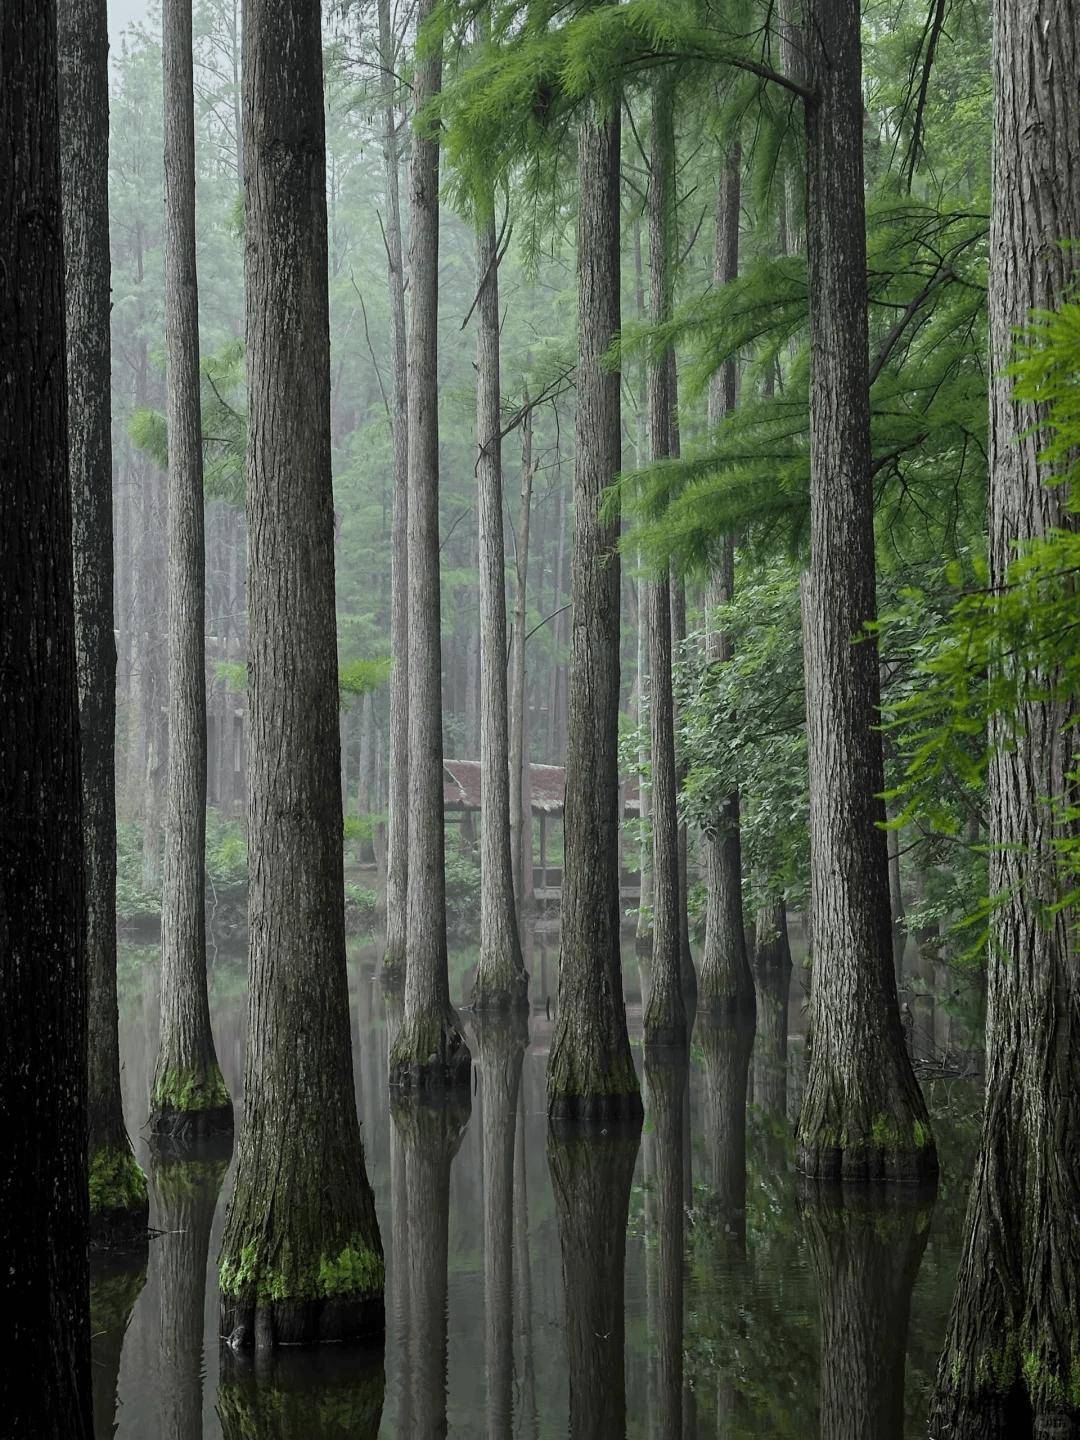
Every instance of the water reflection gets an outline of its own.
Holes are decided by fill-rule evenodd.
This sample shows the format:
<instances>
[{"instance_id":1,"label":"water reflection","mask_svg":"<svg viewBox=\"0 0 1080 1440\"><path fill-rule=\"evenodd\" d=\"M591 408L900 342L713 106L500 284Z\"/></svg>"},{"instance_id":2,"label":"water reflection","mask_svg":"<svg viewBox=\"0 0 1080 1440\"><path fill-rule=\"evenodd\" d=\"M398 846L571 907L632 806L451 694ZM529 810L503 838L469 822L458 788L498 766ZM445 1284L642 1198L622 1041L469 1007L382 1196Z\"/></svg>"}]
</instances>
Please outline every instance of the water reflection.
<instances>
[{"instance_id":1,"label":"water reflection","mask_svg":"<svg viewBox=\"0 0 1080 1440\"><path fill-rule=\"evenodd\" d=\"M392 1122L398 1134L404 1159L408 1236L406 1261L409 1316L405 1354L405 1376L402 1409L407 1420L401 1431L420 1440L438 1440L447 1435L448 1241L451 1166L469 1118L468 1097L452 1093L440 1101L395 1094L391 1106Z\"/></svg>"},{"instance_id":2,"label":"water reflection","mask_svg":"<svg viewBox=\"0 0 1080 1440\"><path fill-rule=\"evenodd\" d=\"M349 1343L295 1352L285 1348L275 1352L231 1351L224 1357L216 1411L223 1440L332 1440L374 1440L380 1432L384 1401L385 1381L381 1352Z\"/></svg>"},{"instance_id":3,"label":"water reflection","mask_svg":"<svg viewBox=\"0 0 1080 1440\"><path fill-rule=\"evenodd\" d=\"M569 1384L569 1434L572 1440L622 1440L626 1433L624 1276L629 1199L640 1135L640 1125L598 1131L550 1130L548 1152L561 1251Z\"/></svg>"},{"instance_id":4,"label":"water reflection","mask_svg":"<svg viewBox=\"0 0 1080 1440\"><path fill-rule=\"evenodd\" d=\"M878 1192L873 1188L845 1193L838 1188L805 1184L800 1187L799 1208L818 1285L821 1313L820 1397L821 1440L902 1440L904 1433L904 1371L912 1291L926 1245L935 1196L935 1190Z\"/></svg>"},{"instance_id":5,"label":"water reflection","mask_svg":"<svg viewBox=\"0 0 1080 1440\"><path fill-rule=\"evenodd\" d=\"M350 958L356 1095L386 1253L388 1328L384 1359L342 1347L265 1357L234 1356L217 1337L216 1259L230 1179L221 1156L188 1156L201 1170L140 1146L139 1157L152 1173L155 1228L144 1289L141 1263L95 1272L95 1420L97 1437L308 1440L308 1436L517 1436L813 1437L924 1440L926 1395L933 1379L963 1225L963 1199L980 1102L963 1081L943 1080L928 1093L946 1170L925 1258L929 1208L870 1219L795 1194L790 1135L798 1039L805 1025L797 985L788 999L788 975L758 974L758 1033L732 1022L696 1027L690 1054L642 1054L636 972L627 998L647 1109L643 1135L549 1136L544 1087L550 1026L543 997L556 983L554 945L544 974L538 937L529 1028L474 1024L475 1111L390 1108L385 1069L398 1011L377 981L375 948ZM156 1039L156 954L125 955L121 1012L126 1118L136 1132L144 1114ZM241 1104L245 956L220 952L212 970L212 1014L226 1081ZM455 1002L473 954L451 956ZM841 1342L847 1326L859 1327L861 1350L846 1355Z\"/></svg>"},{"instance_id":6,"label":"water reflection","mask_svg":"<svg viewBox=\"0 0 1080 1440\"><path fill-rule=\"evenodd\" d=\"M159 1379L161 1412L161 1434L169 1440L200 1440L202 1433L203 1389L203 1353L207 1263L212 1224L231 1151L229 1138L211 1148L187 1149L182 1153L165 1150L153 1152L149 1177L155 1208L155 1222L159 1233L156 1243L160 1301Z\"/></svg>"},{"instance_id":7,"label":"water reflection","mask_svg":"<svg viewBox=\"0 0 1080 1440\"><path fill-rule=\"evenodd\" d=\"M145 1284L147 1269L147 1250L143 1247L129 1252L92 1255L90 1279L90 1309L93 1387L93 1421L96 1440L110 1440L115 1435L120 1367L124 1339L137 1299Z\"/></svg>"}]
</instances>

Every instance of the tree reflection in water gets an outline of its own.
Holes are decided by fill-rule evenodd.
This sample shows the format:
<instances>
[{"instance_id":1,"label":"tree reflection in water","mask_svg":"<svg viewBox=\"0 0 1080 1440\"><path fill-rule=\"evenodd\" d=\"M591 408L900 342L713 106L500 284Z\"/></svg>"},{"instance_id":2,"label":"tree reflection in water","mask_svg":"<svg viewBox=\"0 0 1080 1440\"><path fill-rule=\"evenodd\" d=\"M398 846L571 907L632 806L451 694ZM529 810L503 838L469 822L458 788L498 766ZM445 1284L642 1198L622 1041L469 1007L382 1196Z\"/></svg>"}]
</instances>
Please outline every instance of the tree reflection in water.
<instances>
[{"instance_id":1,"label":"tree reflection in water","mask_svg":"<svg viewBox=\"0 0 1080 1440\"><path fill-rule=\"evenodd\" d=\"M128 1251L107 1252L91 1257L90 1286L90 1306L94 1436L99 1440L110 1440L116 1431L119 1372L124 1339L136 1301L145 1284L147 1272L147 1244L143 1244Z\"/></svg>"},{"instance_id":2,"label":"tree reflection in water","mask_svg":"<svg viewBox=\"0 0 1080 1440\"><path fill-rule=\"evenodd\" d=\"M629 1197L642 1126L638 1123L607 1128L550 1126L548 1136L548 1156L560 1240L568 1354L571 1440L622 1440L626 1433L624 1342L624 1275Z\"/></svg>"},{"instance_id":3,"label":"tree reflection in water","mask_svg":"<svg viewBox=\"0 0 1080 1440\"><path fill-rule=\"evenodd\" d=\"M805 1239L817 1281L821 1320L820 1390L820 1440L903 1440L905 1359L912 1292L929 1233L936 1188L888 1189L824 1186L805 1181L799 1185L798 1203Z\"/></svg>"},{"instance_id":4,"label":"tree reflection in water","mask_svg":"<svg viewBox=\"0 0 1080 1440\"><path fill-rule=\"evenodd\" d=\"M379 1436L384 1401L385 1379L382 1348L347 1343L292 1350L288 1348L234 1351L223 1346L217 1409L223 1440L375 1440Z\"/></svg>"}]
</instances>

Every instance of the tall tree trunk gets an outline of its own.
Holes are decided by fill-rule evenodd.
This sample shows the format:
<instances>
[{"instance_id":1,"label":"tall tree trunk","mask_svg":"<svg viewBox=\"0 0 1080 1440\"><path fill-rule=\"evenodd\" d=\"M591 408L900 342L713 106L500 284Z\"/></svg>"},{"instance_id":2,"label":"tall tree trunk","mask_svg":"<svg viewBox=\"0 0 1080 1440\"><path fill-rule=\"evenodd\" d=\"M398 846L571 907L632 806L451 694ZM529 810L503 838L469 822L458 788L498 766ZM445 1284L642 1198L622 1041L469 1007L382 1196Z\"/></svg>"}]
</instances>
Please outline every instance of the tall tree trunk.
<instances>
[{"instance_id":1,"label":"tall tree trunk","mask_svg":"<svg viewBox=\"0 0 1080 1440\"><path fill-rule=\"evenodd\" d=\"M707 903L705 940L701 960L699 999L703 1011L715 1014L753 1008L754 986L747 955L742 896L742 874L739 791L733 787L720 807L712 829L703 836ZM741 188L741 146L736 136L726 157L717 197L713 283L720 286L734 282L738 277ZM734 598L735 536L724 535L718 564L711 577L708 598L707 658L711 664L720 665L731 662L733 649L730 635L716 624L715 607L730 605ZM714 379L709 392L708 423L713 433L735 409L737 397L737 372L734 360L729 360Z\"/></svg>"},{"instance_id":2,"label":"tall tree trunk","mask_svg":"<svg viewBox=\"0 0 1080 1440\"><path fill-rule=\"evenodd\" d=\"M58 100L56 5L52 0L10 0L0 12L0 475L0 814L0 1107L6 1154L0 1178L0 1297L5 1317L4 1363L0 1375L0 1413L12 1435L90 1438L92 1432L88 1290L86 930L68 439L63 231Z\"/></svg>"},{"instance_id":3,"label":"tall tree trunk","mask_svg":"<svg viewBox=\"0 0 1080 1440\"><path fill-rule=\"evenodd\" d=\"M689 838L687 825L680 821L678 828L679 921L681 982L687 1010L697 1011L697 976L694 964L690 936L688 900L689 890ZM671 640L673 660L681 655L687 633L685 577L673 571L670 584ZM669 384L669 453L674 460L681 456L677 366L675 352L672 348L669 352L668 374ZM684 785L687 771L685 760L676 742L676 791ZM673 727L676 738L679 734L680 715L677 697L673 696Z\"/></svg>"},{"instance_id":4,"label":"tall tree trunk","mask_svg":"<svg viewBox=\"0 0 1080 1440\"><path fill-rule=\"evenodd\" d=\"M509 818L511 841L512 871L518 913L523 914L527 887L525 873L526 865L532 861L527 855L526 827L531 825L531 813L525 806L527 752L525 742L525 679L524 652L532 491L535 469L533 454L533 415L527 390L523 399L525 412L522 425L522 457L519 520L515 536L515 573L514 614L510 660L509 733Z\"/></svg>"},{"instance_id":5,"label":"tall tree trunk","mask_svg":"<svg viewBox=\"0 0 1080 1440\"><path fill-rule=\"evenodd\" d=\"M221 1332L259 1348L383 1333L383 1251L359 1133L353 1084L342 888L343 870L329 405L329 340L321 26L318 0L248 0L243 35L247 352L249 421L247 472L249 555L249 992L243 1123L239 1135L235 1185L221 1251Z\"/></svg>"},{"instance_id":6,"label":"tall tree trunk","mask_svg":"<svg viewBox=\"0 0 1080 1440\"><path fill-rule=\"evenodd\" d=\"M380 87L384 124L383 154L387 199L387 240L392 384L391 425L394 458L391 542L391 647L389 784L386 913L385 977L399 984L404 980L408 873L408 805L409 801L408 696L408 506L409 426L404 272L399 181L399 150L392 71L397 60L389 0L378 0L379 51L381 60Z\"/></svg>"},{"instance_id":7,"label":"tall tree trunk","mask_svg":"<svg viewBox=\"0 0 1080 1440\"><path fill-rule=\"evenodd\" d=\"M927 1241L934 1201L932 1193L893 1191L886 1204L863 1193L854 1195L809 1183L800 1195L799 1209L818 1290L821 1315L820 1398L820 1440L903 1440L905 1429L904 1380L911 1296Z\"/></svg>"},{"instance_id":8,"label":"tall tree trunk","mask_svg":"<svg viewBox=\"0 0 1080 1440\"><path fill-rule=\"evenodd\" d=\"M648 581L640 577L637 582L638 600L638 623L636 630L637 723L640 735L637 754L639 778L639 899L634 948L639 956L651 954L653 940L653 864L651 788L644 778L648 765L650 742L649 736L648 627L644 620ZM639 365L636 397L635 458L637 468L644 468L648 457L648 365L643 360ZM635 290L635 315L643 323L646 317L640 221L635 221L632 234ZM640 549L637 555L637 570L644 569Z\"/></svg>"},{"instance_id":9,"label":"tall tree trunk","mask_svg":"<svg viewBox=\"0 0 1080 1440\"><path fill-rule=\"evenodd\" d=\"M167 813L162 916L162 955L159 1047L150 1102L150 1130L176 1138L201 1136L232 1128L232 1106L215 1053L207 991L205 927L205 820L207 765L204 631L205 583L204 514L195 221L195 147L191 0L164 0L162 23L165 153L165 315L168 454L168 649L169 689Z\"/></svg>"},{"instance_id":10,"label":"tall tree trunk","mask_svg":"<svg viewBox=\"0 0 1080 1440\"><path fill-rule=\"evenodd\" d=\"M409 472L408 479L409 708L408 721L409 787L407 950L404 1016L390 1055L390 1085L400 1089L440 1089L469 1083L470 1057L466 1039L449 997L445 901L440 586L437 320L439 236L439 137L424 123L414 136L410 180L410 282L412 293L408 347ZM442 48L433 46L416 65L413 103L418 116L441 91ZM421 0L416 21L421 26L433 9L433 0Z\"/></svg>"},{"instance_id":11,"label":"tall tree trunk","mask_svg":"<svg viewBox=\"0 0 1080 1440\"><path fill-rule=\"evenodd\" d=\"M478 1056L482 1071L483 1101L484 1293L488 1436L494 1440L513 1432L514 1406L513 1242L515 1218L514 1169L521 1072L528 1035L523 1017L482 1019L477 1032Z\"/></svg>"},{"instance_id":12,"label":"tall tree trunk","mask_svg":"<svg viewBox=\"0 0 1080 1440\"><path fill-rule=\"evenodd\" d=\"M1045 700L1027 702L1011 731L1003 722L991 729L989 894L1006 897L993 911L988 959L986 1105L956 1290L931 1416L945 1438L1060 1436L1080 1435L1080 1232L1080 1161L1076 1141L1080 1120L1080 1004L1074 910L1053 910L1071 884L1056 849L1067 822L1052 807L1068 794L1076 765L1076 703L1056 692L1055 676L1047 675ZM1051 484L1034 407L1013 402L1008 368L1015 334L1035 310L1052 310L1071 294L1080 270L1080 255L1070 243L1080 236L1080 91L1080 11L1045 0L996 0L994 15L995 132L993 145L990 295L990 585L1003 586L1017 546L1054 528L1076 528L1065 486Z\"/></svg>"},{"instance_id":13,"label":"tall tree trunk","mask_svg":"<svg viewBox=\"0 0 1080 1440\"><path fill-rule=\"evenodd\" d=\"M668 567L645 583L650 689L651 789L653 844L654 905L651 981L644 1019L646 1044L682 1045L687 1035L681 982L679 840L672 684L672 645L670 572ZM654 324L662 324L670 317L672 300L674 173L674 76L665 70L653 81L651 162L648 196L651 285L651 317ZM647 382L651 460L665 460L670 453L671 395L668 351L650 361Z\"/></svg>"},{"instance_id":14,"label":"tall tree trunk","mask_svg":"<svg viewBox=\"0 0 1080 1440\"><path fill-rule=\"evenodd\" d=\"M875 565L870 457L860 20L858 0L810 0L807 9L814 97L806 106L808 250L811 336L811 562L803 593L807 732L810 781L811 882L815 935L810 1023L811 1059L797 1136L797 1164L804 1173L820 1178L915 1180L936 1174L936 1155L927 1112L904 1045L892 964L884 806L877 646L864 629L875 617Z\"/></svg>"},{"instance_id":15,"label":"tall tree trunk","mask_svg":"<svg viewBox=\"0 0 1080 1440\"><path fill-rule=\"evenodd\" d=\"M554 1129L549 1131L548 1154L561 1249L569 1375L569 1433L573 1440L621 1440L626 1434L624 1269L630 1189L639 1142L640 1120L608 1134L560 1139Z\"/></svg>"},{"instance_id":16,"label":"tall tree trunk","mask_svg":"<svg viewBox=\"0 0 1080 1440\"><path fill-rule=\"evenodd\" d=\"M110 274L108 191L108 30L105 0L65 0L57 16L58 29L66 297L69 454L74 557L75 639L78 671L86 909L88 1039L87 1148L90 1176L91 1243L111 1244L145 1234L148 1211L146 1179L134 1158L123 1115L120 1081L116 963L116 802L115 777L116 661L113 614Z\"/></svg>"},{"instance_id":17,"label":"tall tree trunk","mask_svg":"<svg viewBox=\"0 0 1080 1440\"><path fill-rule=\"evenodd\" d=\"M632 1118L641 1116L641 1100L627 1035L620 955L618 716L620 685L620 573L617 519L601 514L601 498L620 469L620 376L605 365L605 355L620 325L619 177L620 115L618 102L591 101L579 131L578 302L579 355L575 469L575 538L572 565L572 629L564 833L565 857L558 1010L548 1069L548 1107L552 1118Z\"/></svg>"},{"instance_id":18,"label":"tall tree trunk","mask_svg":"<svg viewBox=\"0 0 1080 1440\"><path fill-rule=\"evenodd\" d=\"M512 863L508 718L505 560L501 452L498 256L493 194L488 194L492 213L481 222L477 238L477 495L478 501L481 676L480 763L482 780L480 933L480 951L472 1001L477 1010L504 1010L528 1005L528 985L519 942ZM515 636L519 650L525 636Z\"/></svg>"}]
</instances>

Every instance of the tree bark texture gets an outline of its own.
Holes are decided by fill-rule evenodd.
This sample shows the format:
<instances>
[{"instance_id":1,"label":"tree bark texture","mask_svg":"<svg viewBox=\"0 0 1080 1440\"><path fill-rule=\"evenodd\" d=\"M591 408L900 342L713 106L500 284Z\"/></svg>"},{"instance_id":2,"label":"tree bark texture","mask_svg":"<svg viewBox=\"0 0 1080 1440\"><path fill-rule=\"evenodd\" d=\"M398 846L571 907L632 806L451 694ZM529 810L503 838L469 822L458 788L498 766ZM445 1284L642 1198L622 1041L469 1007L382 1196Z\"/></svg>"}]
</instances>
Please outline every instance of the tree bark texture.
<instances>
[{"instance_id":1,"label":"tree bark texture","mask_svg":"<svg viewBox=\"0 0 1080 1440\"><path fill-rule=\"evenodd\" d=\"M757 1033L753 1057L754 1103L768 1114L786 1123L787 1102L788 1007L792 967L784 901L761 905L756 918L754 975L756 995Z\"/></svg>"},{"instance_id":2,"label":"tree bark texture","mask_svg":"<svg viewBox=\"0 0 1080 1440\"><path fill-rule=\"evenodd\" d=\"M629 1198L640 1135L640 1120L611 1131L561 1139L556 1129L549 1130L548 1155L561 1249L570 1391L569 1437L573 1440L622 1440L626 1433L624 1271Z\"/></svg>"},{"instance_id":3,"label":"tree bark texture","mask_svg":"<svg viewBox=\"0 0 1080 1440\"><path fill-rule=\"evenodd\" d=\"M342 893L342 837L329 406L329 356L321 32L318 0L248 0L243 25L247 335L249 433L246 477L249 539L249 993L243 1124L239 1135L235 1187L221 1249L221 1333L258 1348L383 1334L383 1250L366 1172L354 1097Z\"/></svg>"},{"instance_id":4,"label":"tree bark texture","mask_svg":"<svg viewBox=\"0 0 1080 1440\"><path fill-rule=\"evenodd\" d=\"M903 1040L892 962L884 805L877 646L864 629L875 617L875 564L870 456L860 17L857 0L811 0L807 7L815 97L806 106L808 249L811 337L811 562L803 593L807 731L810 786L811 882L815 935L810 1027L811 1059L797 1137L797 1166L811 1177L916 1181L936 1173L936 1154L928 1116Z\"/></svg>"},{"instance_id":5,"label":"tree bark texture","mask_svg":"<svg viewBox=\"0 0 1080 1440\"><path fill-rule=\"evenodd\" d=\"M706 1148L710 1163L713 1192L710 1202L716 1213L717 1227L727 1238L732 1255L741 1258L745 1253L746 1227L746 1114L750 1060L755 1041L755 1025L752 1019L737 1015L710 1021L706 1017L698 1035L704 1055Z\"/></svg>"},{"instance_id":6,"label":"tree bark texture","mask_svg":"<svg viewBox=\"0 0 1080 1440\"><path fill-rule=\"evenodd\" d=\"M0 1400L5 1427L18 1437L59 1436L88 1440L92 1433L88 1291L86 933L69 464L56 6L49 0L11 0L0 12L0 615L0 956L0 1120L5 1138L5 1161L0 1177L0 1295L6 1322Z\"/></svg>"},{"instance_id":7,"label":"tree bark texture","mask_svg":"<svg viewBox=\"0 0 1080 1440\"><path fill-rule=\"evenodd\" d=\"M501 1017L480 1020L477 1037L483 1092L484 1294L488 1440L513 1433L515 1380L514 1368L513 1251L515 1216L514 1172L521 1073L528 1034L524 1017Z\"/></svg>"},{"instance_id":8,"label":"tree bark texture","mask_svg":"<svg viewBox=\"0 0 1080 1440\"><path fill-rule=\"evenodd\" d=\"M528 984L521 953L515 903L511 848L510 787L516 781L520 789L520 770L513 777L509 768L505 559L501 449L500 382L500 329L496 224L493 213L481 223L477 237L476 367L477 381L477 479L480 611L480 759L482 780L480 934L480 951L472 1001L477 1010L505 1010L528 1005Z\"/></svg>"},{"instance_id":9,"label":"tree bark texture","mask_svg":"<svg viewBox=\"0 0 1080 1440\"><path fill-rule=\"evenodd\" d=\"M385 977L399 983L404 980L408 873L408 607L408 486L409 426L404 269L400 207L399 152L392 71L396 55L389 0L378 0L379 47L381 60L380 93L384 115L385 134L383 151L387 201L387 240L392 388L390 420L394 454L391 556L391 644L389 784L386 911Z\"/></svg>"},{"instance_id":10,"label":"tree bark texture","mask_svg":"<svg viewBox=\"0 0 1080 1440\"><path fill-rule=\"evenodd\" d=\"M808 1184L799 1196L799 1210L818 1289L821 1318L820 1397L820 1440L902 1440L905 1433L904 1377L911 1296L929 1233L934 1200L933 1190L893 1191L885 1204L865 1193L846 1203L839 1187Z\"/></svg>"},{"instance_id":11,"label":"tree bark texture","mask_svg":"<svg viewBox=\"0 0 1080 1440\"><path fill-rule=\"evenodd\" d=\"M526 895L526 866L531 864L531 853L526 859L526 852L531 846L531 809L526 810L525 677L524 654L532 492L535 469L533 454L533 417L527 389L523 401L525 412L522 425L522 455L519 518L515 539L515 571L514 614L510 662L509 735L509 804L512 870L518 913L523 915Z\"/></svg>"},{"instance_id":12,"label":"tree bark texture","mask_svg":"<svg viewBox=\"0 0 1080 1440\"><path fill-rule=\"evenodd\" d=\"M206 1272L212 1222L229 1158L228 1150L219 1145L210 1152L193 1159L159 1149L152 1168L156 1227L160 1231L155 1248L161 1306L160 1315L161 1434L164 1440L201 1440L203 1429L203 1355Z\"/></svg>"},{"instance_id":13,"label":"tree bark texture","mask_svg":"<svg viewBox=\"0 0 1080 1440\"><path fill-rule=\"evenodd\" d=\"M943 1440L1080 1436L1080 1239L1075 1218L1080 1211L1080 999L1073 911L1051 909L1070 888L1055 849L1064 827L1051 805L1067 795L1076 763L1076 705L1055 692L1055 676L1046 675L1047 699L1026 704L1011 733L1003 722L991 729L989 894L1005 897L993 912L988 960L986 1106L966 1225L966 1237L931 1418ZM994 9L995 114L990 264L990 585L1003 585L1017 544L1078 523L1067 509L1067 487L1051 485L1034 408L1013 402L1008 371L1016 329L1027 324L1032 310L1055 310L1076 284L1080 260L1068 243L1080 236L1080 98L1075 79L1080 61L1080 11L1043 0L997 0Z\"/></svg>"},{"instance_id":14,"label":"tree bark texture","mask_svg":"<svg viewBox=\"0 0 1080 1440\"><path fill-rule=\"evenodd\" d=\"M703 1013L721 1014L754 1007L754 986L747 955L742 898L742 874L739 791L734 787L723 801L713 827L702 839L706 881L706 931L700 966L699 999ZM738 277L741 191L741 145L736 137L726 156L717 196L713 279L717 287L734 282ZM733 654L731 636L714 622L714 608L732 604L735 592L735 538L729 534L722 538L718 562L709 581L708 606L707 659L717 666L731 661ZM711 433L736 409L738 376L734 359L726 362L710 386L708 421Z\"/></svg>"},{"instance_id":15,"label":"tree bark texture","mask_svg":"<svg viewBox=\"0 0 1080 1440\"><path fill-rule=\"evenodd\" d=\"M412 295L408 344L408 588L409 754L408 877L405 1002L403 1020L390 1055L390 1085L399 1089L438 1090L469 1083L471 1055L449 995L445 904L439 510L439 465L437 331L439 235L439 141L425 119L414 134L410 179L410 283ZM417 64L413 88L415 113L419 115L441 90L442 52L434 46ZM421 0L416 21L421 26L433 8L432 0Z\"/></svg>"},{"instance_id":16,"label":"tree bark texture","mask_svg":"<svg viewBox=\"0 0 1080 1440\"><path fill-rule=\"evenodd\" d=\"M680 1047L686 1040L686 1017L681 985L679 840L672 684L672 643L670 571L668 567L645 582L645 625L648 637L654 904L651 982L644 1017L645 1042ZM663 324L671 315L673 281L674 76L663 70L653 82L651 160L648 196L651 286L650 309L653 324ZM647 384L651 460L665 460L670 452L671 400L668 351L649 362Z\"/></svg>"},{"instance_id":17,"label":"tree bark texture","mask_svg":"<svg viewBox=\"0 0 1080 1440\"><path fill-rule=\"evenodd\" d=\"M205 821L207 765L205 661L205 547L195 219L195 147L191 0L164 0L162 15L165 158L165 327L168 454L168 769L164 879L162 898L162 955L159 1047L150 1102L150 1126L153 1133L194 1138L232 1129L232 1105L216 1058L207 995L205 924Z\"/></svg>"},{"instance_id":18,"label":"tree bark texture","mask_svg":"<svg viewBox=\"0 0 1080 1440\"><path fill-rule=\"evenodd\" d=\"M392 1119L401 1139L407 1170L408 1252L402 1259L408 1270L410 1325L408 1340L405 1383L408 1388L411 1435L439 1440L447 1436L448 1282L448 1239L450 1172L470 1114L467 1088L460 1088L431 1100L426 1096L400 1095L392 1097Z\"/></svg>"},{"instance_id":19,"label":"tree bark texture","mask_svg":"<svg viewBox=\"0 0 1080 1440\"><path fill-rule=\"evenodd\" d=\"M121 1097L116 976L116 795L115 772L116 651L113 616L113 521L111 416L110 261L108 193L108 30L105 0L65 0L57 15L58 30L66 304L69 451L74 563L75 640L78 672L86 906L88 1107L87 1153L91 1179L91 1243L114 1244L145 1233L148 1210L146 1179L134 1158L124 1119Z\"/></svg>"},{"instance_id":20,"label":"tree bark texture","mask_svg":"<svg viewBox=\"0 0 1080 1440\"><path fill-rule=\"evenodd\" d=\"M583 116L579 136L578 307L579 349L575 467L575 539L572 566L572 627L564 839L565 851L558 1009L548 1071L548 1107L552 1118L641 1118L641 1099L626 1028L620 956L619 795L617 748L620 677L620 574L617 519L601 514L601 497L620 469L620 377L604 365L604 357L620 323L619 181L620 115L617 101L607 108L596 98Z\"/></svg>"}]
</instances>

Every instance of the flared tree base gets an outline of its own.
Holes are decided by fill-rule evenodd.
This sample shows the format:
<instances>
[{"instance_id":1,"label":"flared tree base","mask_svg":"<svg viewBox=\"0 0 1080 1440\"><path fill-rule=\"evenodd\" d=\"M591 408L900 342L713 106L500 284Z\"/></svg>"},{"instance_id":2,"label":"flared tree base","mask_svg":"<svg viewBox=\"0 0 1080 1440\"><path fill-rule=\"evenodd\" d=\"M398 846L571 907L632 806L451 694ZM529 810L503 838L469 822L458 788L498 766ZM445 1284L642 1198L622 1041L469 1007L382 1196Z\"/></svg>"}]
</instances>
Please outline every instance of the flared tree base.
<instances>
[{"instance_id":1,"label":"flared tree base","mask_svg":"<svg viewBox=\"0 0 1080 1440\"><path fill-rule=\"evenodd\" d=\"M153 1141L158 1144L181 1145L197 1145L232 1134L234 1127L233 1107L231 1102L222 1105L190 1110L166 1104L152 1111L148 1123Z\"/></svg>"},{"instance_id":2,"label":"flared tree base","mask_svg":"<svg viewBox=\"0 0 1080 1440\"><path fill-rule=\"evenodd\" d=\"M529 1006L529 977L521 965L506 955L488 961L482 954L470 1000L470 1008L479 1015L504 1015L527 1012Z\"/></svg>"},{"instance_id":3,"label":"flared tree base","mask_svg":"<svg viewBox=\"0 0 1080 1440\"><path fill-rule=\"evenodd\" d=\"M704 1019L715 1021L730 1019L750 1019L756 1012L756 1000L752 980L743 985L715 981L703 970L699 983L697 997L698 1013Z\"/></svg>"},{"instance_id":4,"label":"flared tree base","mask_svg":"<svg viewBox=\"0 0 1080 1440\"><path fill-rule=\"evenodd\" d=\"M394 992L402 989L405 981L406 969L404 950L388 946L384 953L382 963L379 969L379 978L384 987Z\"/></svg>"},{"instance_id":5,"label":"flared tree base","mask_svg":"<svg viewBox=\"0 0 1080 1440\"><path fill-rule=\"evenodd\" d=\"M626 1128L630 1129L641 1124L644 1114L640 1092L636 1087L632 1090L614 1091L602 1093L549 1093L548 1104L549 1123L553 1131L560 1136L568 1136L594 1128L602 1128L606 1130Z\"/></svg>"},{"instance_id":6,"label":"flared tree base","mask_svg":"<svg viewBox=\"0 0 1080 1440\"><path fill-rule=\"evenodd\" d=\"M132 1248L145 1244L148 1237L148 1190L146 1177L135 1158L124 1132L114 1143L98 1145L89 1159L90 1248L96 1250Z\"/></svg>"},{"instance_id":7,"label":"flared tree base","mask_svg":"<svg viewBox=\"0 0 1080 1440\"><path fill-rule=\"evenodd\" d=\"M144 1200L141 1204L111 1208L106 1210L91 1210L89 1221L89 1247L94 1252L114 1250L132 1251L147 1247L148 1241L148 1201Z\"/></svg>"},{"instance_id":8,"label":"flared tree base","mask_svg":"<svg viewBox=\"0 0 1080 1440\"><path fill-rule=\"evenodd\" d=\"M435 1095L469 1086L471 1078L471 1055L457 1015L450 1006L444 1013L428 1013L415 1017L405 1016L394 1040L389 1059L389 1083L391 1090L401 1093Z\"/></svg>"},{"instance_id":9,"label":"flared tree base","mask_svg":"<svg viewBox=\"0 0 1080 1440\"><path fill-rule=\"evenodd\" d=\"M872 1109L868 1106L855 1114L839 1115L826 1113L814 1116L810 1105L805 1102L796 1137L796 1169L803 1177L826 1183L851 1182L876 1182L917 1186L932 1184L938 1175L937 1153L928 1123L902 1107Z\"/></svg>"},{"instance_id":10,"label":"flared tree base","mask_svg":"<svg viewBox=\"0 0 1080 1440\"><path fill-rule=\"evenodd\" d=\"M293 1299L249 1298L222 1294L220 1309L220 1333L231 1348L241 1350L254 1346L258 1350L270 1350L279 1346L318 1345L354 1340L379 1340L385 1331L384 1301L381 1293Z\"/></svg>"}]
</instances>

